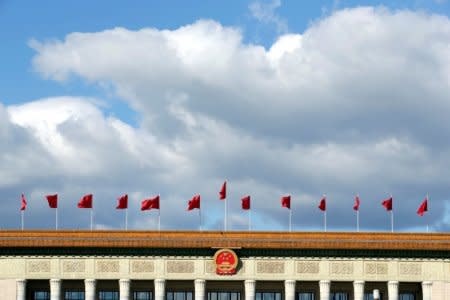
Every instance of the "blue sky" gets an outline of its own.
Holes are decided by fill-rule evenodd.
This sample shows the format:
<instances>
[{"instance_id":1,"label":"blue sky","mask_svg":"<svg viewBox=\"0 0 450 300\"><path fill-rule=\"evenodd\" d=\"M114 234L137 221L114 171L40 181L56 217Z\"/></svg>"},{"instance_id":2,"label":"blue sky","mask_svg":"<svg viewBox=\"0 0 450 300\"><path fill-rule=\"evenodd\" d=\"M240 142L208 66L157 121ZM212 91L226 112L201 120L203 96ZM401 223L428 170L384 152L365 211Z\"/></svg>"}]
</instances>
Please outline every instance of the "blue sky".
<instances>
[{"instance_id":1,"label":"blue sky","mask_svg":"<svg viewBox=\"0 0 450 300\"><path fill-rule=\"evenodd\" d=\"M170 208L162 211L164 229L196 228L196 219L184 211L185 202L196 192L204 195L207 229L221 229L222 205L214 200L224 178L230 182L230 222L236 230L246 228L246 219L239 208L239 198L250 193L255 201L254 225L259 230L286 230L286 213L279 206L279 196L290 193L294 200L294 228L301 230L321 230L321 215L316 206L324 192L329 196L329 227L333 230L353 230L353 194L361 194L363 229L381 231L391 227L379 224L389 220L379 202L392 192L398 205L397 230L421 231L428 223L434 231L450 230L450 143L450 129L447 118L450 108L450 57L450 4L448 0L384 1L174 1L0 1L0 167L0 190L5 199L0 205L10 207L24 191L31 201L29 227L52 227L42 194L58 192L64 200L61 209L63 227L78 228L87 221L85 214L71 214L71 204L83 193L93 192L98 197L97 228L117 228L123 217L118 213L111 215L108 210L117 195L128 192L135 209L132 228L155 228L155 218L147 218L136 209L141 199L159 192ZM411 218L426 193L430 194L433 210L423 218ZM18 219L5 212L0 212L7 228L15 228Z\"/></svg>"}]
</instances>

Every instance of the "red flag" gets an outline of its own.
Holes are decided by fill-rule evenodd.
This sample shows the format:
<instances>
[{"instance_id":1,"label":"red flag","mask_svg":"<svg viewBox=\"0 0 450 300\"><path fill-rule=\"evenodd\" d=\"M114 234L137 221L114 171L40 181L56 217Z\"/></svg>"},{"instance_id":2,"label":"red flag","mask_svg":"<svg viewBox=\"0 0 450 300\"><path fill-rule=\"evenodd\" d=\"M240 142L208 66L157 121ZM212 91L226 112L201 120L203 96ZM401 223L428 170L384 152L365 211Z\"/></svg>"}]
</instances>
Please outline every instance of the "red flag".
<instances>
[{"instance_id":1,"label":"red flag","mask_svg":"<svg viewBox=\"0 0 450 300\"><path fill-rule=\"evenodd\" d=\"M24 194L21 194L21 206L20 210L22 211L26 210L27 202L25 198Z\"/></svg>"},{"instance_id":2,"label":"red flag","mask_svg":"<svg viewBox=\"0 0 450 300\"><path fill-rule=\"evenodd\" d=\"M428 211L427 202L427 200L429 199L425 198L422 203L418 209L417 213L419 216L423 216L424 213Z\"/></svg>"},{"instance_id":3,"label":"red flag","mask_svg":"<svg viewBox=\"0 0 450 300\"><path fill-rule=\"evenodd\" d=\"M52 208L57 208L57 205L58 195L56 194L52 195L47 195L45 196L48 202L49 207Z\"/></svg>"},{"instance_id":4,"label":"red flag","mask_svg":"<svg viewBox=\"0 0 450 300\"><path fill-rule=\"evenodd\" d=\"M353 208L355 211L359 211L360 201L358 194L356 197L355 195L355 203L353 207Z\"/></svg>"},{"instance_id":5,"label":"red flag","mask_svg":"<svg viewBox=\"0 0 450 300\"><path fill-rule=\"evenodd\" d=\"M392 211L393 205L393 200L392 195L391 197L382 201L382 206L384 206L387 211Z\"/></svg>"},{"instance_id":6,"label":"red flag","mask_svg":"<svg viewBox=\"0 0 450 300\"><path fill-rule=\"evenodd\" d=\"M78 208L92 208L93 200L93 196L92 194L88 194L84 196L83 196L78 203Z\"/></svg>"},{"instance_id":7,"label":"red flag","mask_svg":"<svg viewBox=\"0 0 450 300\"><path fill-rule=\"evenodd\" d=\"M187 210L189 211L195 209L200 209L200 195L195 195L190 201L189 199L188 206Z\"/></svg>"},{"instance_id":8,"label":"red flag","mask_svg":"<svg viewBox=\"0 0 450 300\"><path fill-rule=\"evenodd\" d=\"M242 205L242 209L245 210L250 210L251 206L251 199L249 195L247 196L246 196L241 199Z\"/></svg>"},{"instance_id":9,"label":"red flag","mask_svg":"<svg viewBox=\"0 0 450 300\"><path fill-rule=\"evenodd\" d=\"M116 209L127 209L128 207L128 195L126 194L118 198L118 203L116 207Z\"/></svg>"},{"instance_id":10,"label":"red flag","mask_svg":"<svg viewBox=\"0 0 450 300\"><path fill-rule=\"evenodd\" d=\"M141 211L149 210L154 209L160 209L160 196L158 195L152 198L146 199L141 202Z\"/></svg>"},{"instance_id":11,"label":"red flag","mask_svg":"<svg viewBox=\"0 0 450 300\"><path fill-rule=\"evenodd\" d=\"M320 201L318 208L323 211L326 211L326 198L324 195Z\"/></svg>"},{"instance_id":12,"label":"red flag","mask_svg":"<svg viewBox=\"0 0 450 300\"><path fill-rule=\"evenodd\" d=\"M291 205L291 197L292 196L289 195L281 197L281 206L286 208L290 209Z\"/></svg>"},{"instance_id":13,"label":"red flag","mask_svg":"<svg viewBox=\"0 0 450 300\"><path fill-rule=\"evenodd\" d=\"M220 200L224 200L226 197L226 180L223 184L219 193L219 198Z\"/></svg>"}]
</instances>

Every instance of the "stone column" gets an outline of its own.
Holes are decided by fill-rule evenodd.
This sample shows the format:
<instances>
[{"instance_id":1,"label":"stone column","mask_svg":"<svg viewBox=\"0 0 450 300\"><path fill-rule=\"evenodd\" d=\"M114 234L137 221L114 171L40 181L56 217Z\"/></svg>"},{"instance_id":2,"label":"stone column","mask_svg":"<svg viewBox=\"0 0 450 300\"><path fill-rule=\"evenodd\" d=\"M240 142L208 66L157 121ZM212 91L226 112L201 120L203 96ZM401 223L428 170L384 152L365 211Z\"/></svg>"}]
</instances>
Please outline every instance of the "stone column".
<instances>
[{"instance_id":1,"label":"stone column","mask_svg":"<svg viewBox=\"0 0 450 300\"><path fill-rule=\"evenodd\" d=\"M399 282L397 281L388 281L388 300L398 300L398 290Z\"/></svg>"},{"instance_id":2,"label":"stone column","mask_svg":"<svg viewBox=\"0 0 450 300\"><path fill-rule=\"evenodd\" d=\"M85 300L96 300L96 279L86 279L84 280L85 284Z\"/></svg>"},{"instance_id":3,"label":"stone column","mask_svg":"<svg viewBox=\"0 0 450 300\"><path fill-rule=\"evenodd\" d=\"M432 281L425 281L423 282L422 283L422 294L423 300L431 300L432 298Z\"/></svg>"},{"instance_id":4,"label":"stone column","mask_svg":"<svg viewBox=\"0 0 450 300\"><path fill-rule=\"evenodd\" d=\"M205 292L206 280L202 279L197 279L194 281L195 291L195 300L205 300Z\"/></svg>"},{"instance_id":5,"label":"stone column","mask_svg":"<svg viewBox=\"0 0 450 300\"><path fill-rule=\"evenodd\" d=\"M50 279L50 299L53 300L61 300L62 281L61 279Z\"/></svg>"},{"instance_id":6,"label":"stone column","mask_svg":"<svg viewBox=\"0 0 450 300\"><path fill-rule=\"evenodd\" d=\"M156 279L154 280L155 296L154 300L164 300L165 298L165 279Z\"/></svg>"},{"instance_id":7,"label":"stone column","mask_svg":"<svg viewBox=\"0 0 450 300\"><path fill-rule=\"evenodd\" d=\"M353 282L353 286L354 290L353 289L354 296L354 300L363 300L364 298L364 286L365 282L360 280L357 280Z\"/></svg>"},{"instance_id":8,"label":"stone column","mask_svg":"<svg viewBox=\"0 0 450 300\"><path fill-rule=\"evenodd\" d=\"M25 279L17 279L16 282L16 299L19 300L25 300L26 298L26 284L27 280Z\"/></svg>"},{"instance_id":9,"label":"stone column","mask_svg":"<svg viewBox=\"0 0 450 300\"><path fill-rule=\"evenodd\" d=\"M255 300L255 293L256 281L254 280L246 280L244 281L245 291L245 300Z\"/></svg>"},{"instance_id":10,"label":"stone column","mask_svg":"<svg viewBox=\"0 0 450 300\"><path fill-rule=\"evenodd\" d=\"M130 288L131 280L129 279L120 279L119 282L119 288L120 300L130 300Z\"/></svg>"},{"instance_id":11,"label":"stone column","mask_svg":"<svg viewBox=\"0 0 450 300\"><path fill-rule=\"evenodd\" d=\"M330 288L331 282L328 280L321 280L319 281L320 295L320 300L329 300L330 296Z\"/></svg>"},{"instance_id":12,"label":"stone column","mask_svg":"<svg viewBox=\"0 0 450 300\"><path fill-rule=\"evenodd\" d=\"M295 293L296 281L294 280L285 280L285 300L295 300Z\"/></svg>"}]
</instances>

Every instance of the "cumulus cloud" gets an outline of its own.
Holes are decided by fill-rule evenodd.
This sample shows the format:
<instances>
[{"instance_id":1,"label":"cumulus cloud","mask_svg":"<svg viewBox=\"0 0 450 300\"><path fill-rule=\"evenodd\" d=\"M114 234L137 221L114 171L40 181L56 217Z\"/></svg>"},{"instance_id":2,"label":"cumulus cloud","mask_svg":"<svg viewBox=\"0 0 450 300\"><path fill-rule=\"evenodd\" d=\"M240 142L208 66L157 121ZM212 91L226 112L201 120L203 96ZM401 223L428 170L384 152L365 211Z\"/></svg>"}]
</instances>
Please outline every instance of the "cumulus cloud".
<instances>
[{"instance_id":1,"label":"cumulus cloud","mask_svg":"<svg viewBox=\"0 0 450 300\"><path fill-rule=\"evenodd\" d=\"M393 12L383 8L362 7L337 11L313 24L303 33L281 35L269 49L244 42L240 28L225 27L215 21L201 20L174 30L147 28L136 31L119 28L93 33L71 33L61 41L30 43L36 52L33 62L34 69L46 79L69 82L74 75L99 86L107 86L140 115L140 123L136 128L105 114L101 101L81 98L42 99L28 104L2 109L8 116L1 126L0 135L20 139L23 149L33 148L29 162L36 165L29 180L25 168L17 171L17 180L8 184L10 190L19 187L18 182L27 182L36 195L46 189L62 189L73 197L87 189L98 191L101 207L110 212L114 196L124 191L132 193L135 202L149 193L161 193L165 202L161 211L164 228L196 228L197 216L185 212L185 202L195 193L203 194L207 228L220 229L222 207L216 195L223 179L228 179L230 188L230 218L236 222L234 228L244 229L246 225L239 207L239 198L250 193L254 202L256 229L286 229L286 215L279 203L279 197L287 192L293 195L295 229L319 229L322 221L316 204L323 192L329 196L329 228L345 230L353 227L352 196L358 191L362 199L362 226L367 229L384 230L379 223L390 222L379 201L389 193L394 193L398 229L418 228L426 222L412 217L426 192L431 193L430 218L439 230L448 229L446 203L449 195L450 129L446 121L449 114L450 38L450 22L447 17L407 11ZM154 226L155 218L136 213L136 226ZM99 213L99 225L112 226L107 213ZM46 184L35 183L45 177ZM8 148L13 160L18 157ZM42 169L52 176L42 176Z\"/></svg>"},{"instance_id":2,"label":"cumulus cloud","mask_svg":"<svg viewBox=\"0 0 450 300\"><path fill-rule=\"evenodd\" d=\"M274 0L270 2L256 1L252 2L249 6L250 14L256 19L261 22L270 24L274 24L278 33L287 33L288 29L287 21L274 12L278 8L282 5L281 0Z\"/></svg>"}]
</instances>

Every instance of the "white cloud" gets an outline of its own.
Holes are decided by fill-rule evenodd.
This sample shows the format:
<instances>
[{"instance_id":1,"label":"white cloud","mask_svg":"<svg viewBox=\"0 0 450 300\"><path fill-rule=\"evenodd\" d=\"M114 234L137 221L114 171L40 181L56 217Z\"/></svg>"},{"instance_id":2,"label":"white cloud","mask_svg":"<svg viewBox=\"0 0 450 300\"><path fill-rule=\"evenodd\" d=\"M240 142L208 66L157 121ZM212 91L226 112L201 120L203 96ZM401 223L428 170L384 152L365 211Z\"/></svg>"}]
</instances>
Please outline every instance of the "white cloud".
<instances>
[{"instance_id":1,"label":"white cloud","mask_svg":"<svg viewBox=\"0 0 450 300\"><path fill-rule=\"evenodd\" d=\"M207 221L212 228L220 228L221 204L216 201L218 188L225 177L230 181L231 216L238 226L245 226L239 207L239 198L252 193L261 228L284 227L286 215L279 205L279 195L293 193L296 209L294 224L303 228L320 227L320 214L316 206L321 194L326 192L330 199L330 227L341 228L352 227L352 194L359 191L363 200L362 216L367 227L376 228L382 211L379 201L390 191L397 198L399 226L415 228L422 220L410 221L425 192L432 193L435 209L429 214L445 223L444 204L449 194L450 128L446 121L449 114L450 22L447 17L407 11L392 12L382 8L364 8L341 10L313 24L304 33L283 35L266 51L262 46L245 44L238 28L225 27L213 21L202 20L175 30L145 29L134 31L118 28L96 33L71 33L62 41L31 43L37 53L33 60L34 67L43 77L59 81L70 81L71 76L80 77L92 83L109 86L140 115L141 124L136 128L101 112L102 104L91 99L64 97L57 99L42 99L33 103L3 109L9 113L8 121L1 121L0 137L21 137L22 149L37 149L33 152L22 150L31 157L23 160L8 146L3 152L2 163L10 163L11 168L19 161L35 166L30 173L25 166L13 171L14 177L6 186L12 190L25 182L34 192L59 188L72 197L90 189L98 191L102 207L109 208L114 195L130 190L136 205L139 198L154 193L161 193L169 209L161 211L165 227L180 228L185 221L194 229L198 220L185 212L185 203L195 192L204 195L206 209L212 212ZM101 226L110 226L105 213L99 216ZM136 213L136 224L143 224L144 215ZM145 226L154 226L153 219Z\"/></svg>"},{"instance_id":2,"label":"white cloud","mask_svg":"<svg viewBox=\"0 0 450 300\"><path fill-rule=\"evenodd\" d=\"M269 2L257 1L252 2L249 6L249 9L252 16L259 21L265 23L274 24L276 28L278 33L287 33L288 29L287 21L274 12L278 8L282 5L281 0L273 0Z\"/></svg>"}]
</instances>

